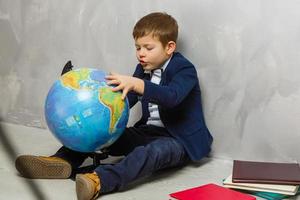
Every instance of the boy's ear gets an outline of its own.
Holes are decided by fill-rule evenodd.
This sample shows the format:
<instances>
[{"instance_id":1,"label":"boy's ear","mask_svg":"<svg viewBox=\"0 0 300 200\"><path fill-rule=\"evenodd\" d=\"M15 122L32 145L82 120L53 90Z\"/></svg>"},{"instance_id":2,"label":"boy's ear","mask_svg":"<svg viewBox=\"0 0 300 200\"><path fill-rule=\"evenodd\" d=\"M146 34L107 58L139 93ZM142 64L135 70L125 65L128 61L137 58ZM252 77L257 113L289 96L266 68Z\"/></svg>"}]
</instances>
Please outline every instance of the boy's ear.
<instances>
[{"instance_id":1,"label":"boy's ear","mask_svg":"<svg viewBox=\"0 0 300 200\"><path fill-rule=\"evenodd\" d=\"M166 47L166 51L168 55L170 55L175 51L176 47L176 42L172 41L169 41Z\"/></svg>"}]
</instances>

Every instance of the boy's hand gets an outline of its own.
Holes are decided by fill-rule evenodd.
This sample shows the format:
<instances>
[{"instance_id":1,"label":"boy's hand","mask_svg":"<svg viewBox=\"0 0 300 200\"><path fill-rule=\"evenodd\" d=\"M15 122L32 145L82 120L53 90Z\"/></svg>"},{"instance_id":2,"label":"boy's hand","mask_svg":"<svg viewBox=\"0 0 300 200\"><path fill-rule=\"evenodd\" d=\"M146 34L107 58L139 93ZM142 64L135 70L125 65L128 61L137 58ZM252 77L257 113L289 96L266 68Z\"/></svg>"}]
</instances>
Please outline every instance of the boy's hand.
<instances>
[{"instance_id":1,"label":"boy's hand","mask_svg":"<svg viewBox=\"0 0 300 200\"><path fill-rule=\"evenodd\" d=\"M126 96L129 91L133 91L139 94L143 94L144 92L144 81L141 79L135 77L117 74L115 73L110 73L110 75L106 76L108 86L109 85L116 85L116 87L112 88L112 92L113 90L114 92L122 90L122 99L124 100Z\"/></svg>"}]
</instances>

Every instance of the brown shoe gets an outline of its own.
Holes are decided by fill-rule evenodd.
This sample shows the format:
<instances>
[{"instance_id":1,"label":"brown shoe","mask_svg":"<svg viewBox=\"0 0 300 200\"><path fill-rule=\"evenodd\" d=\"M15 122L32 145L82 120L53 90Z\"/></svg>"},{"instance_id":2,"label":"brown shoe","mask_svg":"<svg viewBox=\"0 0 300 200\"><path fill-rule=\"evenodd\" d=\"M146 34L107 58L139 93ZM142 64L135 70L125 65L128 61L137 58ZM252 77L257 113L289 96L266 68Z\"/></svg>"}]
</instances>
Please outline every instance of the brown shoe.
<instances>
[{"instance_id":1,"label":"brown shoe","mask_svg":"<svg viewBox=\"0 0 300 200\"><path fill-rule=\"evenodd\" d=\"M95 173L79 174L76 177L76 187L77 199L80 200L93 200L97 198L99 196L100 192L101 185L99 176L94 172Z\"/></svg>"},{"instance_id":2,"label":"brown shoe","mask_svg":"<svg viewBox=\"0 0 300 200\"><path fill-rule=\"evenodd\" d=\"M71 166L68 162L61 158L55 157L47 157L39 156L25 155L21 155L16 159L15 164L16 169L18 170L21 175L27 178L36 179L65 179L70 177L72 171L72 167Z\"/></svg>"}]
</instances>

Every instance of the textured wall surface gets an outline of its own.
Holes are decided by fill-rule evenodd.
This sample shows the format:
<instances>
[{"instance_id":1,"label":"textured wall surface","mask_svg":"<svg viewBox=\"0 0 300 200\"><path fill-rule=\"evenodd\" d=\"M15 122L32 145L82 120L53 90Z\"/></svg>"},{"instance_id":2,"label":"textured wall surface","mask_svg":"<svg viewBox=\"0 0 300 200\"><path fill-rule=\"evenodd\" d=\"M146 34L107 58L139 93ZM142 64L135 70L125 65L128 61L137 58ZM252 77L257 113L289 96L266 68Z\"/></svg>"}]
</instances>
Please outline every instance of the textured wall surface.
<instances>
[{"instance_id":1,"label":"textured wall surface","mask_svg":"<svg viewBox=\"0 0 300 200\"><path fill-rule=\"evenodd\" d=\"M279 161L300 161L299 141L300 135L300 0L294 0L222 0L218 1L200 0L150 0L143 1L133 0L122 1L112 0L26 0L0 0L0 111L5 121L29 126L46 127L43 115L44 100L50 86L59 75L64 64L70 59L76 67L94 67L131 75L136 64L133 40L131 36L132 27L139 18L152 11L165 11L177 18L180 28L180 35L177 48L197 66L203 95L203 102L207 124L215 139L213 156L240 159L257 159ZM131 122L137 118L134 110L131 114Z\"/></svg>"}]
</instances>

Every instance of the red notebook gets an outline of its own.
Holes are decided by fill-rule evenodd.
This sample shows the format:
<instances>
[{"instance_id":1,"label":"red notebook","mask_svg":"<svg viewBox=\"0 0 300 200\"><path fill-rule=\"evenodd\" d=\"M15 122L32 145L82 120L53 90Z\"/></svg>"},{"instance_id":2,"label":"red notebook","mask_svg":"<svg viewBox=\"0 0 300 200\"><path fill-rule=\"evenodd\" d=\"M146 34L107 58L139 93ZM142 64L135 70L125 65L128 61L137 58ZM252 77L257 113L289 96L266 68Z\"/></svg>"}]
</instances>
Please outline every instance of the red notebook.
<instances>
[{"instance_id":1,"label":"red notebook","mask_svg":"<svg viewBox=\"0 0 300 200\"><path fill-rule=\"evenodd\" d=\"M256 198L250 195L239 192L219 186L214 184L208 184L201 186L181 191L173 193L170 194L170 196L176 199L181 200L255 200Z\"/></svg>"}]
</instances>

